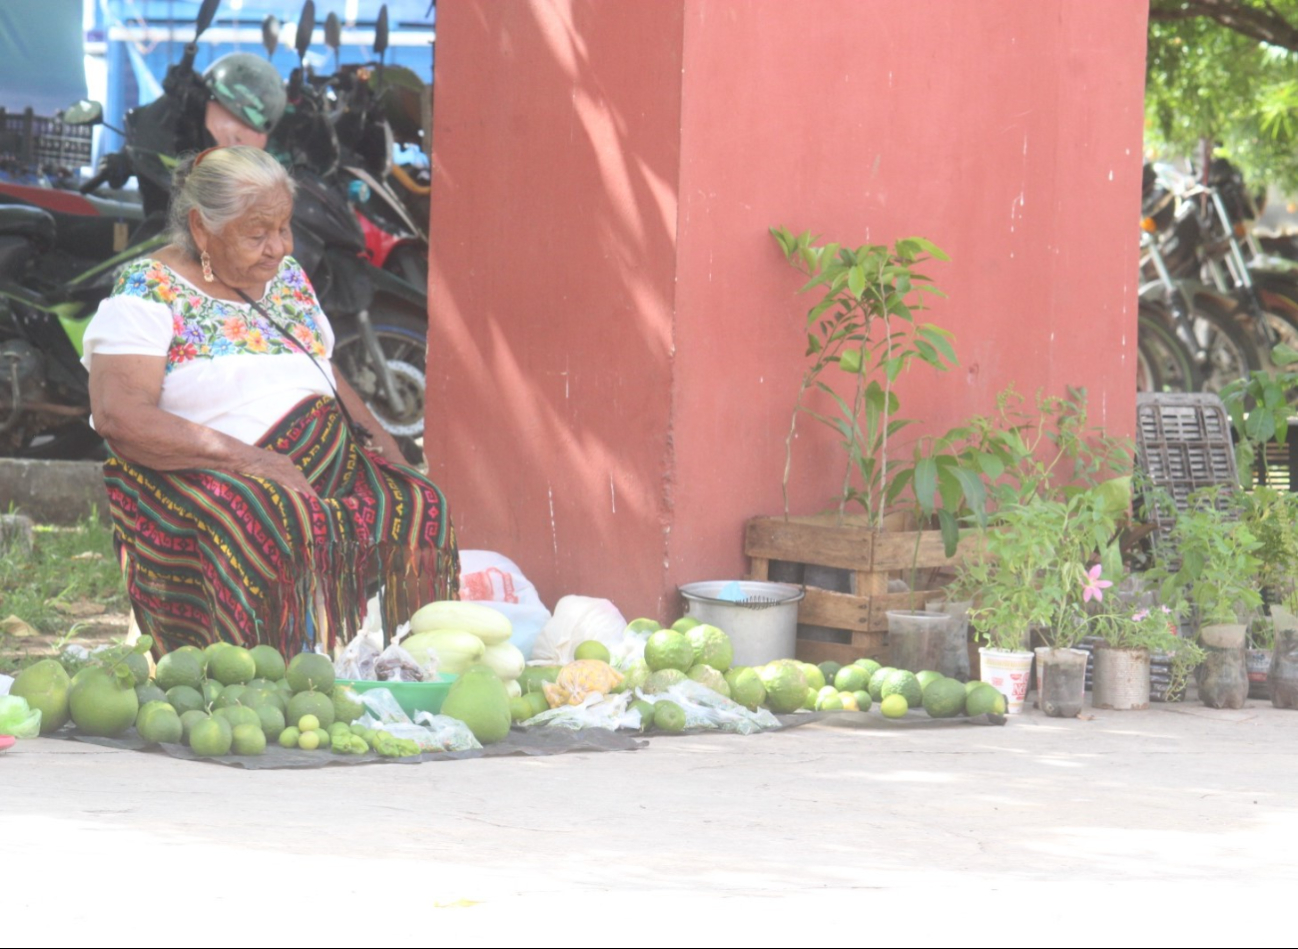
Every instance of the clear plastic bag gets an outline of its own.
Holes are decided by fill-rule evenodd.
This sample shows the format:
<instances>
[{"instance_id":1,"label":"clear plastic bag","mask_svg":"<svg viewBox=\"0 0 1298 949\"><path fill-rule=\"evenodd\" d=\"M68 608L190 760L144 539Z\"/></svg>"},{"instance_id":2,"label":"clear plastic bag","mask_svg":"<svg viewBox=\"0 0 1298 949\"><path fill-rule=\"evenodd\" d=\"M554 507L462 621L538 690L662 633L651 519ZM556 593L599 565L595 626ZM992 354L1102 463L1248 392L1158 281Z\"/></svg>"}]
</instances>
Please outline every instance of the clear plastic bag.
<instances>
[{"instance_id":1,"label":"clear plastic bag","mask_svg":"<svg viewBox=\"0 0 1298 949\"><path fill-rule=\"evenodd\" d=\"M594 640L604 643L612 654L623 642L627 622L615 605L606 599L569 595L561 598L556 605L553 615L540 631L530 653L532 663L565 665L573 660L576 647L585 641Z\"/></svg>"},{"instance_id":2,"label":"clear plastic bag","mask_svg":"<svg viewBox=\"0 0 1298 949\"><path fill-rule=\"evenodd\" d=\"M565 705L579 705L591 695L603 695L612 693L623 680L623 675L606 663L598 660L576 660L564 666L553 683L547 682L542 683L543 691L549 705L553 708Z\"/></svg>"},{"instance_id":3,"label":"clear plastic bag","mask_svg":"<svg viewBox=\"0 0 1298 949\"><path fill-rule=\"evenodd\" d=\"M410 653L394 642L386 648L374 663L374 680L381 681L408 682L420 682L434 680L437 674L437 660L430 650L427 664L421 666Z\"/></svg>"},{"instance_id":4,"label":"clear plastic bag","mask_svg":"<svg viewBox=\"0 0 1298 949\"><path fill-rule=\"evenodd\" d=\"M41 711L30 707L26 699L19 696L5 695L0 697L0 735L6 735L21 739L29 739L38 737L41 723Z\"/></svg>"},{"instance_id":5,"label":"clear plastic bag","mask_svg":"<svg viewBox=\"0 0 1298 949\"><path fill-rule=\"evenodd\" d=\"M707 729L746 735L781 727L779 720L769 711L763 708L751 711L698 682L687 680L670 687L661 693L646 695L637 690L637 697L651 703L667 700L673 701L684 710L686 716L685 729Z\"/></svg>"},{"instance_id":6,"label":"clear plastic bag","mask_svg":"<svg viewBox=\"0 0 1298 949\"><path fill-rule=\"evenodd\" d=\"M388 689L377 688L361 693L360 698L367 711L358 722L363 727L386 731L395 737L413 740L425 752L447 752L480 749L481 745L463 722L448 716L434 715L424 711L416 712L413 722Z\"/></svg>"},{"instance_id":7,"label":"clear plastic bag","mask_svg":"<svg viewBox=\"0 0 1298 949\"><path fill-rule=\"evenodd\" d=\"M612 730L623 728L639 728L639 711L629 711L628 707L632 697L629 693L614 695L605 695L598 693L589 693L580 703L573 705L563 705L541 713L523 722L521 726L525 729L545 727L579 730L589 728L601 728Z\"/></svg>"},{"instance_id":8,"label":"clear plastic bag","mask_svg":"<svg viewBox=\"0 0 1298 949\"><path fill-rule=\"evenodd\" d=\"M377 681L375 665L381 651L381 633L362 630L346 646L335 663L335 670L337 677L354 681Z\"/></svg>"}]
</instances>

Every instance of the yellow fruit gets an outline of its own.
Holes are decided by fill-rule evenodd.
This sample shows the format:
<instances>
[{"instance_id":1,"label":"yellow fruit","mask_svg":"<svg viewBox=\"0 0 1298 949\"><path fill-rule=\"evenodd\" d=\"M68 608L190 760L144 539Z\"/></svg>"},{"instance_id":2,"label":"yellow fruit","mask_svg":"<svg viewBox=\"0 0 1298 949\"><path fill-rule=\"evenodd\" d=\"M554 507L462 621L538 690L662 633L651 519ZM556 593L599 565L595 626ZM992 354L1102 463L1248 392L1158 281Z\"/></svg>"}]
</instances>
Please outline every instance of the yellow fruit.
<instances>
[{"instance_id":1,"label":"yellow fruit","mask_svg":"<svg viewBox=\"0 0 1298 949\"><path fill-rule=\"evenodd\" d=\"M880 711L885 717L894 719L904 717L910 709L906 697L898 692L883 698L880 704Z\"/></svg>"}]
</instances>

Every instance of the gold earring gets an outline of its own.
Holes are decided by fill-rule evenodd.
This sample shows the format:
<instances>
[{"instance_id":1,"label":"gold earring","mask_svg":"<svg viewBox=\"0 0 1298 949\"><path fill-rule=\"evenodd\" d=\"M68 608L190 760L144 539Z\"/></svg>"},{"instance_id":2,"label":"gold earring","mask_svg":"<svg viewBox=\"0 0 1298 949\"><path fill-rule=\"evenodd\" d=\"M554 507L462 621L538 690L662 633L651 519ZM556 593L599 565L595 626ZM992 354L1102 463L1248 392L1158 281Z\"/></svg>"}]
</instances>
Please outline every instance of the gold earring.
<instances>
[{"instance_id":1,"label":"gold earring","mask_svg":"<svg viewBox=\"0 0 1298 949\"><path fill-rule=\"evenodd\" d=\"M200 253L200 263L202 268L203 278L208 283L214 282L215 277L211 268L211 261L210 256L206 250Z\"/></svg>"}]
</instances>

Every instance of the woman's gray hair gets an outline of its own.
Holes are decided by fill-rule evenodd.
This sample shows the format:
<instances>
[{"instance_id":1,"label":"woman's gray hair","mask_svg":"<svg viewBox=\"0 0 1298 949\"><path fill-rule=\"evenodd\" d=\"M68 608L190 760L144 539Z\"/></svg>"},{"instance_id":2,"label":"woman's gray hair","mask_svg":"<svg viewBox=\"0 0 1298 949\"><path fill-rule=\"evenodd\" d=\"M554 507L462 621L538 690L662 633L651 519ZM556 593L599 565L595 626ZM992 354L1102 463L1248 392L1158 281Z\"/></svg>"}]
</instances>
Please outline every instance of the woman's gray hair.
<instances>
[{"instance_id":1,"label":"woman's gray hair","mask_svg":"<svg viewBox=\"0 0 1298 949\"><path fill-rule=\"evenodd\" d=\"M241 217L253 206L263 202L268 192L283 191L292 199L296 185L278 161L263 150L250 146L229 146L209 150L185 158L173 172L171 201L168 216L169 239L197 261L199 252L190 229L190 210L197 210L204 226L218 234L231 222Z\"/></svg>"}]
</instances>

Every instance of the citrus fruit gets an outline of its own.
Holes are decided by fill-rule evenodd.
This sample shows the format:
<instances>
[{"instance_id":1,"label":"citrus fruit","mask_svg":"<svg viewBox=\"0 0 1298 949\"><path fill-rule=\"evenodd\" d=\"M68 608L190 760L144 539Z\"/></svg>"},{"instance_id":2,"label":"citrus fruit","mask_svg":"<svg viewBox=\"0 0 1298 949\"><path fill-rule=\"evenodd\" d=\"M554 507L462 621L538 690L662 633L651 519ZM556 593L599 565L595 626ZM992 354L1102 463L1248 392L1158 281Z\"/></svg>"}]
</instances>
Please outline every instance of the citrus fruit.
<instances>
[{"instance_id":1,"label":"citrus fruit","mask_svg":"<svg viewBox=\"0 0 1298 949\"><path fill-rule=\"evenodd\" d=\"M861 668L866 671L867 678L871 677L882 665L875 660L868 658L856 659L852 664Z\"/></svg>"},{"instance_id":2,"label":"citrus fruit","mask_svg":"<svg viewBox=\"0 0 1298 949\"><path fill-rule=\"evenodd\" d=\"M909 707L919 707L923 700L923 694L919 683L914 674L905 670L894 670L884 679L881 689L881 699L893 694L900 694L904 696Z\"/></svg>"},{"instance_id":3,"label":"citrus fruit","mask_svg":"<svg viewBox=\"0 0 1298 949\"><path fill-rule=\"evenodd\" d=\"M842 700L838 692L834 691L832 686L826 686L827 691L823 695L818 693L815 704L815 709L819 711L838 711L843 709L843 705Z\"/></svg>"},{"instance_id":4,"label":"citrus fruit","mask_svg":"<svg viewBox=\"0 0 1298 949\"><path fill-rule=\"evenodd\" d=\"M873 702L871 695L867 690L857 690L852 693L859 711L869 711L872 706Z\"/></svg>"},{"instance_id":5,"label":"citrus fruit","mask_svg":"<svg viewBox=\"0 0 1298 949\"><path fill-rule=\"evenodd\" d=\"M815 710L818 696L818 690L808 685L802 708L806 710Z\"/></svg>"},{"instance_id":6,"label":"citrus fruit","mask_svg":"<svg viewBox=\"0 0 1298 949\"><path fill-rule=\"evenodd\" d=\"M301 731L297 741L297 747L303 750L312 751L320 747L320 737L321 732L318 730Z\"/></svg>"},{"instance_id":7,"label":"citrus fruit","mask_svg":"<svg viewBox=\"0 0 1298 949\"><path fill-rule=\"evenodd\" d=\"M242 683L223 687L213 704L215 708L221 708L233 705L241 704L240 701L243 694L248 689Z\"/></svg>"},{"instance_id":8,"label":"citrus fruit","mask_svg":"<svg viewBox=\"0 0 1298 949\"><path fill-rule=\"evenodd\" d=\"M955 680L946 678L940 678L931 682L923 690L923 706L932 718L947 718L957 716L964 711L966 700L964 685Z\"/></svg>"},{"instance_id":9,"label":"citrus fruit","mask_svg":"<svg viewBox=\"0 0 1298 949\"><path fill-rule=\"evenodd\" d=\"M279 652L272 646L265 644L260 644L249 650L254 661L255 671L255 677L273 681L284 678L286 667L285 661Z\"/></svg>"},{"instance_id":10,"label":"citrus fruit","mask_svg":"<svg viewBox=\"0 0 1298 949\"><path fill-rule=\"evenodd\" d=\"M511 723L508 693L504 685L497 675L488 668L470 667L449 687L440 714L458 719L466 724L480 744L487 745L503 740L509 733Z\"/></svg>"},{"instance_id":11,"label":"citrus fruit","mask_svg":"<svg viewBox=\"0 0 1298 949\"><path fill-rule=\"evenodd\" d=\"M290 748L294 748L298 747L299 738L301 733L297 727L290 726L283 729L280 733L277 740L281 747Z\"/></svg>"},{"instance_id":12,"label":"citrus fruit","mask_svg":"<svg viewBox=\"0 0 1298 949\"><path fill-rule=\"evenodd\" d=\"M920 685L922 691L932 682L945 677L942 674L933 670L923 670L914 674Z\"/></svg>"},{"instance_id":13,"label":"citrus fruit","mask_svg":"<svg viewBox=\"0 0 1298 949\"><path fill-rule=\"evenodd\" d=\"M216 703L225 688L219 683L210 679L208 679L203 682L202 691L205 706L210 707Z\"/></svg>"},{"instance_id":14,"label":"citrus fruit","mask_svg":"<svg viewBox=\"0 0 1298 949\"><path fill-rule=\"evenodd\" d=\"M727 634L718 627L708 624L700 624L687 630L685 634L694 652L694 664L707 664L722 674L733 664L733 646Z\"/></svg>"},{"instance_id":15,"label":"citrus fruit","mask_svg":"<svg viewBox=\"0 0 1298 949\"><path fill-rule=\"evenodd\" d=\"M215 712L214 717L221 718L227 721L232 728L242 724L252 724L260 727L260 718L256 710L243 706L229 706Z\"/></svg>"},{"instance_id":16,"label":"citrus fruit","mask_svg":"<svg viewBox=\"0 0 1298 949\"><path fill-rule=\"evenodd\" d=\"M44 735L54 732L69 720L69 695L71 687L71 680L61 663L52 658L42 660L27 667L17 676L10 689L10 694L23 698L27 701L30 708L40 710L41 714L40 734ZM137 701L143 702L139 695L140 690L151 688L147 685L136 687Z\"/></svg>"},{"instance_id":17,"label":"citrus fruit","mask_svg":"<svg viewBox=\"0 0 1298 949\"><path fill-rule=\"evenodd\" d=\"M653 724L656 729L670 734L679 733L685 730L686 722L686 714L682 707L674 702L665 700L654 704Z\"/></svg>"},{"instance_id":18,"label":"citrus fruit","mask_svg":"<svg viewBox=\"0 0 1298 949\"><path fill-rule=\"evenodd\" d=\"M524 695L510 699L510 710L511 722L518 723L528 720L534 714L531 709L531 705Z\"/></svg>"},{"instance_id":19,"label":"citrus fruit","mask_svg":"<svg viewBox=\"0 0 1298 949\"><path fill-rule=\"evenodd\" d=\"M255 710L259 718L261 728L268 740L276 740L285 727L285 720L283 712L277 707L272 705L263 705Z\"/></svg>"},{"instance_id":20,"label":"citrus fruit","mask_svg":"<svg viewBox=\"0 0 1298 949\"><path fill-rule=\"evenodd\" d=\"M146 704L139 711L135 725L140 738L147 742L158 743L176 743L181 741L184 732L180 717L172 706L164 701L154 701Z\"/></svg>"},{"instance_id":21,"label":"citrus fruit","mask_svg":"<svg viewBox=\"0 0 1298 949\"><path fill-rule=\"evenodd\" d=\"M878 667L871 675L868 683L866 687L870 693L874 701L879 701L882 697L882 688L884 680L893 672L898 671L890 667Z\"/></svg>"},{"instance_id":22,"label":"citrus fruit","mask_svg":"<svg viewBox=\"0 0 1298 949\"><path fill-rule=\"evenodd\" d=\"M262 755L265 751L267 742L266 737L259 725L245 724L236 725L232 730L232 753L238 755Z\"/></svg>"},{"instance_id":23,"label":"citrus fruit","mask_svg":"<svg viewBox=\"0 0 1298 949\"><path fill-rule=\"evenodd\" d=\"M683 616L671 624L671 629L680 633L684 633L696 626L700 625L700 621L690 616Z\"/></svg>"},{"instance_id":24,"label":"citrus fruit","mask_svg":"<svg viewBox=\"0 0 1298 949\"><path fill-rule=\"evenodd\" d=\"M644 658L650 669L655 672L665 669L676 669L683 673L688 671L694 663L694 650L687 637L681 631L673 630L658 630L651 634L645 645Z\"/></svg>"},{"instance_id":25,"label":"citrus fruit","mask_svg":"<svg viewBox=\"0 0 1298 949\"><path fill-rule=\"evenodd\" d=\"M649 676L641 690L645 695L653 695L667 691L670 687L688 679L686 673L674 668L669 668L654 672Z\"/></svg>"},{"instance_id":26,"label":"citrus fruit","mask_svg":"<svg viewBox=\"0 0 1298 949\"><path fill-rule=\"evenodd\" d=\"M179 647L175 652L189 655L196 659L200 664L205 674L206 668L207 657L204 651L193 645L187 645Z\"/></svg>"},{"instance_id":27,"label":"citrus fruit","mask_svg":"<svg viewBox=\"0 0 1298 949\"><path fill-rule=\"evenodd\" d=\"M723 675L716 669L708 665L700 663L692 667L687 674L689 679L701 683L726 698L730 697L729 687Z\"/></svg>"},{"instance_id":28,"label":"citrus fruit","mask_svg":"<svg viewBox=\"0 0 1298 949\"><path fill-rule=\"evenodd\" d=\"M607 663L611 661L610 652L605 644L597 640L587 640L580 643L574 651L574 660L597 660Z\"/></svg>"},{"instance_id":29,"label":"citrus fruit","mask_svg":"<svg viewBox=\"0 0 1298 949\"><path fill-rule=\"evenodd\" d=\"M188 711L201 709L205 707L202 693L198 690L186 685L180 685L172 688L165 693L167 702L174 708L178 715Z\"/></svg>"},{"instance_id":30,"label":"citrus fruit","mask_svg":"<svg viewBox=\"0 0 1298 949\"><path fill-rule=\"evenodd\" d=\"M365 715L365 707L357 691L349 686L336 686L331 697L335 714L335 720L350 724Z\"/></svg>"},{"instance_id":31,"label":"citrus fruit","mask_svg":"<svg viewBox=\"0 0 1298 949\"><path fill-rule=\"evenodd\" d=\"M216 651L208 657L207 675L226 686L245 683L256 677L256 664L249 650L241 646L227 645L227 647Z\"/></svg>"},{"instance_id":32,"label":"citrus fruit","mask_svg":"<svg viewBox=\"0 0 1298 949\"><path fill-rule=\"evenodd\" d=\"M627 713L639 712L639 724L633 727L640 732L644 732L653 726L654 704L642 699L635 699L628 706Z\"/></svg>"},{"instance_id":33,"label":"citrus fruit","mask_svg":"<svg viewBox=\"0 0 1298 949\"><path fill-rule=\"evenodd\" d=\"M139 703L131 676L126 676L124 682L100 666L87 666L78 672L71 680L68 696L68 706L70 717L78 729L88 734L104 737L117 737L127 730L134 722L139 709Z\"/></svg>"},{"instance_id":34,"label":"citrus fruit","mask_svg":"<svg viewBox=\"0 0 1298 949\"><path fill-rule=\"evenodd\" d=\"M967 694L965 706L967 714L973 716L988 714L1005 715L1007 708L1007 701L1004 695L992 685L981 682Z\"/></svg>"},{"instance_id":35,"label":"citrus fruit","mask_svg":"<svg viewBox=\"0 0 1298 949\"><path fill-rule=\"evenodd\" d=\"M810 663L800 662L799 665L802 670L804 678L808 686L818 691L828 683L823 673L818 666Z\"/></svg>"},{"instance_id":36,"label":"citrus fruit","mask_svg":"<svg viewBox=\"0 0 1298 949\"><path fill-rule=\"evenodd\" d=\"M972 693L973 690L979 686L985 684L980 680L973 679L968 681L964 684L966 696Z\"/></svg>"},{"instance_id":37,"label":"citrus fruit","mask_svg":"<svg viewBox=\"0 0 1298 949\"><path fill-rule=\"evenodd\" d=\"M317 716L311 714L307 714L298 718L297 727L301 732L310 732L320 728L320 722Z\"/></svg>"},{"instance_id":38,"label":"citrus fruit","mask_svg":"<svg viewBox=\"0 0 1298 949\"><path fill-rule=\"evenodd\" d=\"M315 653L308 652L297 654L288 664L285 675L285 679L296 694L308 690L326 694L331 693L335 682L334 666L328 657Z\"/></svg>"},{"instance_id":39,"label":"citrus fruit","mask_svg":"<svg viewBox=\"0 0 1298 949\"><path fill-rule=\"evenodd\" d=\"M210 717L193 725L190 731L190 748L197 754L203 756L221 756L229 753L233 739L232 730L228 722L218 717Z\"/></svg>"},{"instance_id":40,"label":"citrus fruit","mask_svg":"<svg viewBox=\"0 0 1298 949\"><path fill-rule=\"evenodd\" d=\"M860 711L859 706L856 700L854 692L840 692L838 695L843 709L849 711Z\"/></svg>"},{"instance_id":41,"label":"citrus fruit","mask_svg":"<svg viewBox=\"0 0 1298 949\"><path fill-rule=\"evenodd\" d=\"M526 694L522 697L528 704L530 711L529 718L539 714L549 709L549 705L544 693L532 692Z\"/></svg>"},{"instance_id":42,"label":"citrus fruit","mask_svg":"<svg viewBox=\"0 0 1298 949\"><path fill-rule=\"evenodd\" d=\"M656 620L649 618L641 617L632 620L627 624L626 631L633 633L642 633L646 632L651 633L662 628L660 623Z\"/></svg>"},{"instance_id":43,"label":"citrus fruit","mask_svg":"<svg viewBox=\"0 0 1298 949\"><path fill-rule=\"evenodd\" d=\"M305 715L313 715L317 718L320 727L326 728L334 722L335 718L334 708L330 696L317 692L308 691L297 693L289 700L286 711L286 722L298 722Z\"/></svg>"},{"instance_id":44,"label":"citrus fruit","mask_svg":"<svg viewBox=\"0 0 1298 949\"><path fill-rule=\"evenodd\" d=\"M158 687L154 682L150 681L142 685L137 685L135 689L139 703L141 707L151 701L167 701L167 693ZM44 723L44 715L41 722Z\"/></svg>"},{"instance_id":45,"label":"citrus fruit","mask_svg":"<svg viewBox=\"0 0 1298 949\"><path fill-rule=\"evenodd\" d=\"M833 683L840 668L842 668L841 664L833 661L823 661L817 665L824 677L826 683Z\"/></svg>"},{"instance_id":46,"label":"citrus fruit","mask_svg":"<svg viewBox=\"0 0 1298 949\"><path fill-rule=\"evenodd\" d=\"M146 683L149 679L150 668L148 658L142 653L130 652L121 660L131 672L134 680L133 684L137 687Z\"/></svg>"},{"instance_id":47,"label":"citrus fruit","mask_svg":"<svg viewBox=\"0 0 1298 949\"><path fill-rule=\"evenodd\" d=\"M778 714L791 713L804 706L807 690L806 680L798 664L775 661L761 668L758 673L766 692L766 705L772 711Z\"/></svg>"},{"instance_id":48,"label":"citrus fruit","mask_svg":"<svg viewBox=\"0 0 1298 949\"><path fill-rule=\"evenodd\" d=\"M905 696L899 692L884 697L880 704L880 710L884 717L893 719L900 718L906 715L909 709Z\"/></svg>"},{"instance_id":49,"label":"citrus fruit","mask_svg":"<svg viewBox=\"0 0 1298 949\"><path fill-rule=\"evenodd\" d=\"M643 659L630 661L622 671L623 681L613 688L613 693L631 692L644 686L651 674L651 670Z\"/></svg>"},{"instance_id":50,"label":"citrus fruit","mask_svg":"<svg viewBox=\"0 0 1298 949\"><path fill-rule=\"evenodd\" d=\"M200 710L196 710L183 713L180 717L182 727L182 734L181 741L188 744L191 732L194 725L198 722L205 720L210 717L206 711Z\"/></svg>"},{"instance_id":51,"label":"citrus fruit","mask_svg":"<svg viewBox=\"0 0 1298 949\"><path fill-rule=\"evenodd\" d=\"M756 670L750 667L733 667L724 675L730 690L730 696L733 701L750 709L755 710L766 701L766 691Z\"/></svg>"},{"instance_id":52,"label":"citrus fruit","mask_svg":"<svg viewBox=\"0 0 1298 949\"><path fill-rule=\"evenodd\" d=\"M330 735L324 728L318 728L309 734L317 736L318 747L323 750L329 750L332 746L332 740Z\"/></svg>"},{"instance_id":53,"label":"citrus fruit","mask_svg":"<svg viewBox=\"0 0 1298 949\"><path fill-rule=\"evenodd\" d=\"M155 684L165 692L179 685L184 685L197 690L201 689L204 674L201 661L192 653L180 650L165 654L158 662L155 674Z\"/></svg>"},{"instance_id":54,"label":"citrus fruit","mask_svg":"<svg viewBox=\"0 0 1298 949\"><path fill-rule=\"evenodd\" d=\"M835 687L841 691L849 691L853 692L867 688L870 678L865 669L855 665L849 665L840 668L832 680Z\"/></svg>"}]
</instances>

